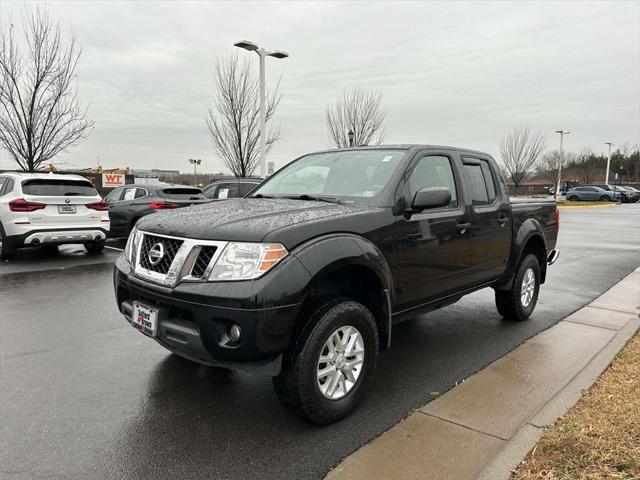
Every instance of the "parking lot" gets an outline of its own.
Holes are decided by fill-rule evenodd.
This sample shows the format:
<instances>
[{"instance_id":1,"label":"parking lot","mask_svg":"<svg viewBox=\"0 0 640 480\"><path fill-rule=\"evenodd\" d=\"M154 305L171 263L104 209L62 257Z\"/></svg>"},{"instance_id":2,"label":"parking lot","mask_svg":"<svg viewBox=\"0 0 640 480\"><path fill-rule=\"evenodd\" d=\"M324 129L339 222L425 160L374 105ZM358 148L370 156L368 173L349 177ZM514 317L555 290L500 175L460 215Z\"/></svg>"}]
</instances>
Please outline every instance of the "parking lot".
<instances>
[{"instance_id":1,"label":"parking lot","mask_svg":"<svg viewBox=\"0 0 640 480\"><path fill-rule=\"evenodd\" d=\"M0 410L1 416L0 461L2 478L279 478L319 478L342 458L399 421L402 417L587 303L640 265L640 204L603 208L574 208L562 210L559 242L560 258L551 268L532 319L522 323L506 322L496 313L491 290L477 292L447 308L399 325L394 331L392 348L381 356L375 376L362 407L344 421L325 427L313 426L292 415L278 403L269 378L196 365L171 354L130 327L117 311L112 286L112 267L124 242L112 242L101 255L87 255L82 247L66 246L56 255L48 256L38 250L22 251L15 261L0 264Z\"/></svg>"}]
</instances>

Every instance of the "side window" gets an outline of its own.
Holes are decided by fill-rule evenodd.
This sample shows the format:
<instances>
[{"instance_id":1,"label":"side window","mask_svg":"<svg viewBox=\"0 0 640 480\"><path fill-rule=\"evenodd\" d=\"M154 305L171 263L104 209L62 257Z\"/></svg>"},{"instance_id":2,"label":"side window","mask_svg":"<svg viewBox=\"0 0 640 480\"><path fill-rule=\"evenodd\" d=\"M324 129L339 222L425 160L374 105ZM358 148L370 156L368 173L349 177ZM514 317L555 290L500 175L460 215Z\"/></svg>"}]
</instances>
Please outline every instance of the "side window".
<instances>
[{"instance_id":1,"label":"side window","mask_svg":"<svg viewBox=\"0 0 640 480\"><path fill-rule=\"evenodd\" d=\"M229 198L229 184L224 183L226 184L220 184L216 192L213 196L212 198L217 199L224 199Z\"/></svg>"},{"instance_id":2,"label":"side window","mask_svg":"<svg viewBox=\"0 0 640 480\"><path fill-rule=\"evenodd\" d=\"M141 188L137 188L135 193L135 197L136 199L147 195L147 191L145 189Z\"/></svg>"},{"instance_id":3,"label":"side window","mask_svg":"<svg viewBox=\"0 0 640 480\"><path fill-rule=\"evenodd\" d=\"M123 195L122 200L126 201L133 200L136 196L136 188L126 188Z\"/></svg>"},{"instance_id":4,"label":"side window","mask_svg":"<svg viewBox=\"0 0 640 480\"><path fill-rule=\"evenodd\" d=\"M240 184L240 196L244 197L247 194L254 189L257 185L256 183L251 183L245 182Z\"/></svg>"},{"instance_id":5,"label":"side window","mask_svg":"<svg viewBox=\"0 0 640 480\"><path fill-rule=\"evenodd\" d=\"M464 168L465 176L468 184L473 205L487 205L492 203L497 198L495 178L487 161L474 159L470 162L464 162Z\"/></svg>"},{"instance_id":6,"label":"side window","mask_svg":"<svg viewBox=\"0 0 640 480\"><path fill-rule=\"evenodd\" d=\"M444 156L431 155L420 158L413 168L405 188L405 197L409 205L415 196L416 192L424 188L435 187L443 187L448 188L451 194L451 201L448 208L458 208L457 190L450 159Z\"/></svg>"},{"instance_id":7,"label":"side window","mask_svg":"<svg viewBox=\"0 0 640 480\"><path fill-rule=\"evenodd\" d=\"M239 184L237 183L230 183L229 186L229 191L227 197L228 198L238 198L240 195L240 191Z\"/></svg>"},{"instance_id":8,"label":"side window","mask_svg":"<svg viewBox=\"0 0 640 480\"><path fill-rule=\"evenodd\" d=\"M115 202L121 200L122 194L124 190L124 188L117 188L113 190L104 198L108 202Z\"/></svg>"},{"instance_id":9,"label":"side window","mask_svg":"<svg viewBox=\"0 0 640 480\"><path fill-rule=\"evenodd\" d=\"M8 183L7 180L9 180L5 177L0 177L0 196L3 196L4 194L4 188L6 183Z\"/></svg>"}]
</instances>

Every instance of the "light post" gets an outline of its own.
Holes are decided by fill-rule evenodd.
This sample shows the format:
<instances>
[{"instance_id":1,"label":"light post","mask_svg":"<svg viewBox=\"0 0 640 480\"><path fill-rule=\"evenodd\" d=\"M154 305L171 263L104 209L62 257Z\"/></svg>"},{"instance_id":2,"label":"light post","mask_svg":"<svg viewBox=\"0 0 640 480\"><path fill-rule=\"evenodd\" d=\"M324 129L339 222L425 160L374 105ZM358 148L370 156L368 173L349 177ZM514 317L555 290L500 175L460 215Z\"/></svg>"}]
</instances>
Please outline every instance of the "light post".
<instances>
[{"instance_id":1,"label":"light post","mask_svg":"<svg viewBox=\"0 0 640 480\"><path fill-rule=\"evenodd\" d=\"M554 193L554 198L557 200L560 189L561 184L562 164L564 156L563 149L563 138L565 134L569 134L571 132L562 130L558 130L554 132L560 134L560 153L558 173L557 184L556 189Z\"/></svg>"},{"instance_id":2,"label":"light post","mask_svg":"<svg viewBox=\"0 0 640 480\"><path fill-rule=\"evenodd\" d=\"M352 129L351 128L348 132L349 146L352 147L353 147L354 143L354 137L355 135Z\"/></svg>"},{"instance_id":3,"label":"light post","mask_svg":"<svg viewBox=\"0 0 640 480\"><path fill-rule=\"evenodd\" d=\"M188 162L194 166L194 186L197 186L197 166L201 164L201 159L194 159L190 158Z\"/></svg>"},{"instance_id":4,"label":"light post","mask_svg":"<svg viewBox=\"0 0 640 480\"><path fill-rule=\"evenodd\" d=\"M608 154L606 171L605 178L605 184L609 185L609 175L611 159L611 148L614 144L611 142L605 142L606 145L608 145Z\"/></svg>"},{"instance_id":5,"label":"light post","mask_svg":"<svg viewBox=\"0 0 640 480\"><path fill-rule=\"evenodd\" d=\"M250 51L254 51L258 54L260 61L259 77L260 103L260 146L261 172L262 179L266 177L266 106L265 83L265 57L268 56L280 59L288 58L289 54L285 52L277 50L270 51L260 47L255 43L247 41L234 42L234 46Z\"/></svg>"}]
</instances>

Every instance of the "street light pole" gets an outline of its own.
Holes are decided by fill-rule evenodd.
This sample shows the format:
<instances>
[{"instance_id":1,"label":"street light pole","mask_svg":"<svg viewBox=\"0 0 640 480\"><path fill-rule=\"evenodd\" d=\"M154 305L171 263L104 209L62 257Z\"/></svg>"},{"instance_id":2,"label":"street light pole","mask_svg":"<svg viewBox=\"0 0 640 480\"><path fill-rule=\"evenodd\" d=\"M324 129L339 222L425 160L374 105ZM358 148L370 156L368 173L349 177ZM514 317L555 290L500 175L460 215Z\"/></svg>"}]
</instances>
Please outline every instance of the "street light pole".
<instances>
[{"instance_id":1,"label":"street light pole","mask_svg":"<svg viewBox=\"0 0 640 480\"><path fill-rule=\"evenodd\" d=\"M605 184L609 185L609 175L611 159L611 148L614 144L611 142L606 142L604 143L608 145L608 154L606 171L605 178Z\"/></svg>"},{"instance_id":2,"label":"street light pole","mask_svg":"<svg viewBox=\"0 0 640 480\"><path fill-rule=\"evenodd\" d=\"M560 134L560 156L559 160L557 184L556 189L554 193L554 198L557 200L560 189L561 183L562 167L562 163L564 158L563 143L563 138L565 134L569 134L571 132L562 130L558 130L554 132Z\"/></svg>"},{"instance_id":3,"label":"street light pole","mask_svg":"<svg viewBox=\"0 0 640 480\"><path fill-rule=\"evenodd\" d=\"M193 164L194 168L194 186L197 186L197 165L200 165L201 163L201 159L194 159L190 158L189 161L189 163Z\"/></svg>"},{"instance_id":4,"label":"street light pole","mask_svg":"<svg viewBox=\"0 0 640 480\"><path fill-rule=\"evenodd\" d=\"M285 52L277 50L270 51L259 47L256 43L247 41L234 42L234 46L250 51L255 51L259 57L259 78L260 112L260 152L261 174L262 178L266 178L266 103L265 80L265 57L268 56L280 59L288 58L289 54Z\"/></svg>"}]
</instances>

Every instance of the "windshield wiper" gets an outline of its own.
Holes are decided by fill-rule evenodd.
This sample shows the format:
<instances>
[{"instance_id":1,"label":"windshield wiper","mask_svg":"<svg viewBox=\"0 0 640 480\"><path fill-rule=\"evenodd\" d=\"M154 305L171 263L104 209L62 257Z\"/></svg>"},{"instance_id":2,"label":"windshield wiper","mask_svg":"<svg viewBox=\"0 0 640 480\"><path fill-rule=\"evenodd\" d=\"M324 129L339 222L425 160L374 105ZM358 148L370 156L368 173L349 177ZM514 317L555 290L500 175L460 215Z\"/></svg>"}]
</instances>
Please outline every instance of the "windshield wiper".
<instances>
[{"instance_id":1,"label":"windshield wiper","mask_svg":"<svg viewBox=\"0 0 640 480\"><path fill-rule=\"evenodd\" d=\"M253 195L250 197L248 198L265 198L270 199L275 198L277 197L266 195L264 195L260 193Z\"/></svg>"},{"instance_id":2,"label":"windshield wiper","mask_svg":"<svg viewBox=\"0 0 640 480\"><path fill-rule=\"evenodd\" d=\"M313 196L306 194L300 194L302 195L290 196L285 196L284 198L301 200L310 201L320 201L339 204L342 203L337 198L329 196Z\"/></svg>"}]
</instances>

